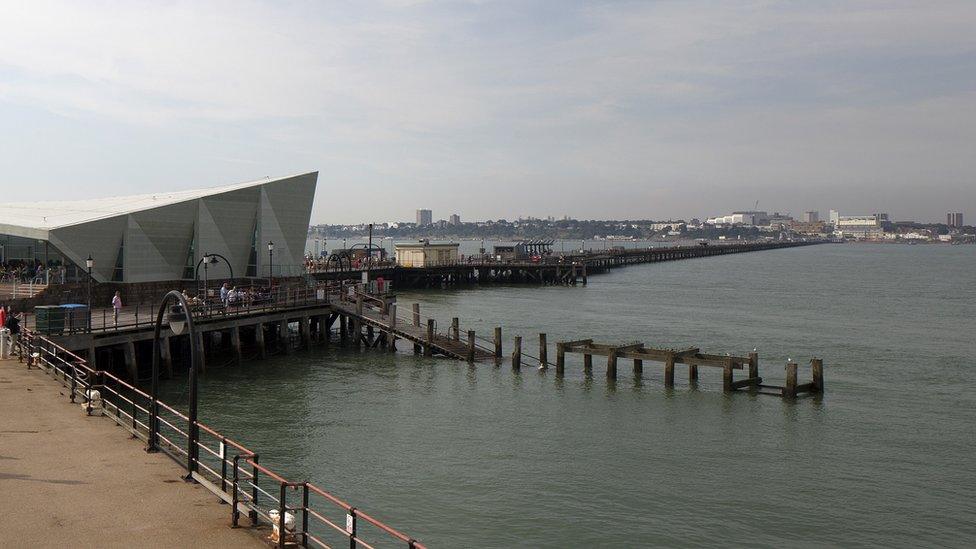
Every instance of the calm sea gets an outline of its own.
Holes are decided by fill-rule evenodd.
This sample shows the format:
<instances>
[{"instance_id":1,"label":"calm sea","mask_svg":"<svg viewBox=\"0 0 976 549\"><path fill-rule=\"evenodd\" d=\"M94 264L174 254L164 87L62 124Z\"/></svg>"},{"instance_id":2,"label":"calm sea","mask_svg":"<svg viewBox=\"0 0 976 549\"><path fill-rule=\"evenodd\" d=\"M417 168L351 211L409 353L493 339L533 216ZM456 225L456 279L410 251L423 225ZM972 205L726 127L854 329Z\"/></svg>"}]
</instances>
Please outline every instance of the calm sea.
<instances>
[{"instance_id":1,"label":"calm sea","mask_svg":"<svg viewBox=\"0 0 976 549\"><path fill-rule=\"evenodd\" d=\"M976 373L973 319L976 315L976 246L826 245L630 267L591 277L589 287L494 287L400 293L400 304L421 302L422 315L437 318L442 331L458 315L463 327L488 336L492 326L504 326L507 354L512 336L523 335L533 355L537 332L547 332L551 341L585 338L738 354L759 349L763 377L781 384L787 358L801 363L801 382L808 380L810 357L824 358L827 392L823 399L787 402L772 396L721 393L721 372L703 368L698 388L690 388L680 366L675 390L664 389L662 367L645 362L643 379L634 379L627 361L621 361L617 383L607 383L603 362L596 359L593 380L583 378L581 362L570 359L563 381L550 371L415 357L407 344L397 354L327 348L207 371L201 383L201 419L261 452L262 461L299 479L308 478L433 547L824 546L972 546L976 537ZM168 386L171 400L184 398L179 381Z\"/></svg>"}]
</instances>

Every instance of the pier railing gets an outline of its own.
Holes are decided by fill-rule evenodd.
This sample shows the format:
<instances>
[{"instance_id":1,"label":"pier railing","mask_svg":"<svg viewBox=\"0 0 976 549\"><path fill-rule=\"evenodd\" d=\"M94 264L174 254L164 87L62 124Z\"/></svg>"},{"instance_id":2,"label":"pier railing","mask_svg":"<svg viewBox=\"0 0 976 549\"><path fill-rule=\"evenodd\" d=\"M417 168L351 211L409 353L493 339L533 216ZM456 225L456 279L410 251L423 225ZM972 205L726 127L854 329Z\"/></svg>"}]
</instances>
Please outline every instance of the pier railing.
<instances>
[{"instance_id":1,"label":"pier railing","mask_svg":"<svg viewBox=\"0 0 976 549\"><path fill-rule=\"evenodd\" d=\"M200 434L194 448L189 441L191 427L188 416L170 404L156 399L158 409L156 430L157 448L187 469L187 479L199 483L230 505L232 526L237 527L244 516L252 526L264 523L273 526L272 540L281 549L287 545L307 547L334 547L340 542L352 548L405 547L409 549L425 549L424 545L312 483L307 481L291 481L260 462L260 455L200 421L194 422ZM79 404L88 415L105 415L136 438L150 443L152 424L150 418L152 399L149 394L109 372L94 369L83 359L36 332L25 331L20 343L21 362L26 360L28 369L40 368L67 388L70 402ZM187 460L189 452L194 454L193 459Z\"/></svg>"}]
</instances>

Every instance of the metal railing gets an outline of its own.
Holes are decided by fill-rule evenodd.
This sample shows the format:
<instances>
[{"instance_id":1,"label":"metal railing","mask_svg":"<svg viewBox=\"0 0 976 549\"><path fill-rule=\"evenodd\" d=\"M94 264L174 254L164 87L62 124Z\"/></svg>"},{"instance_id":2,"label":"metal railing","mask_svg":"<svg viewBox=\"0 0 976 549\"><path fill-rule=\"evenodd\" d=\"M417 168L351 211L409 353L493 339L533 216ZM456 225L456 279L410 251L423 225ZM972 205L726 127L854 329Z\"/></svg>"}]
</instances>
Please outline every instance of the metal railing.
<instances>
[{"instance_id":1,"label":"metal railing","mask_svg":"<svg viewBox=\"0 0 976 549\"><path fill-rule=\"evenodd\" d=\"M291 481L260 463L258 454L201 422L195 422L200 434L195 459L187 461L190 427L188 416L167 403L157 400L158 409L156 434L159 449L187 470L187 478L194 480L230 505L232 526L237 527L242 516L246 516L252 526L267 522L281 534L271 536L280 548L290 544L328 548L338 543L348 543L350 548L370 548L398 546L416 549L425 549L424 545L308 481L298 482ZM152 398L148 393L108 372L94 369L86 361L43 336L26 330L19 342L21 363L26 360L27 368L40 368L69 389L69 400L74 403L80 400L89 415L102 413L133 436L148 443L150 439Z\"/></svg>"}]
</instances>

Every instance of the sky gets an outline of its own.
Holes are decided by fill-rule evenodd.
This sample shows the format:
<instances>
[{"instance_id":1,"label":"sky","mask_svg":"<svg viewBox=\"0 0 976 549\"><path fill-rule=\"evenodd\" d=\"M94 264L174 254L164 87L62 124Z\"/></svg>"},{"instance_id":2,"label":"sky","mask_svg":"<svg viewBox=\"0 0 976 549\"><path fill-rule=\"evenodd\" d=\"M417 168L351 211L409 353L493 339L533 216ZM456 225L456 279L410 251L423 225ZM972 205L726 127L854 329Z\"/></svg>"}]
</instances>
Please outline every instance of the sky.
<instances>
[{"instance_id":1,"label":"sky","mask_svg":"<svg viewBox=\"0 0 976 549\"><path fill-rule=\"evenodd\" d=\"M754 207L800 215L803 211L837 209L843 214L888 212L897 220L942 221L951 209L976 219L976 6L974 0L878 1L513 1L187 2L0 1L0 200L21 201L109 196L206 187L319 170L312 223L350 223L413 220L416 208L432 208L435 221L456 212L465 220L557 216L596 219L701 218Z\"/></svg>"}]
</instances>

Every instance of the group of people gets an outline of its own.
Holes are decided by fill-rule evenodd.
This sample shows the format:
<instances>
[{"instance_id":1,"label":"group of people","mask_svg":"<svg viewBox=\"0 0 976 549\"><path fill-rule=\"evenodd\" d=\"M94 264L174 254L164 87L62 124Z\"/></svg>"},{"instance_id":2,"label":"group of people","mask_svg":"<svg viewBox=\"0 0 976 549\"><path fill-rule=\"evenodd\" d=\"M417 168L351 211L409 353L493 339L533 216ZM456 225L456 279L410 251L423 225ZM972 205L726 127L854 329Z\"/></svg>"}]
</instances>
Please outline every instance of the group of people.
<instances>
[{"instance_id":1,"label":"group of people","mask_svg":"<svg viewBox=\"0 0 976 549\"><path fill-rule=\"evenodd\" d=\"M228 283L224 283L219 290L220 300L225 307L230 307L244 305L248 305L265 301L269 298L271 292L264 292L260 289L250 288L242 288L238 289L236 286L232 286Z\"/></svg>"},{"instance_id":2,"label":"group of people","mask_svg":"<svg viewBox=\"0 0 976 549\"><path fill-rule=\"evenodd\" d=\"M12 313L9 306L0 305L0 327L6 328L9 332L11 347L15 351L18 347L18 341L21 330L20 323L22 319L22 313Z\"/></svg>"},{"instance_id":3,"label":"group of people","mask_svg":"<svg viewBox=\"0 0 976 549\"><path fill-rule=\"evenodd\" d=\"M11 283L17 282L26 284L29 283L39 284L58 283L63 282L63 267L57 266L45 267L40 261L32 263L20 261L12 261L0 263L0 282Z\"/></svg>"}]
</instances>

